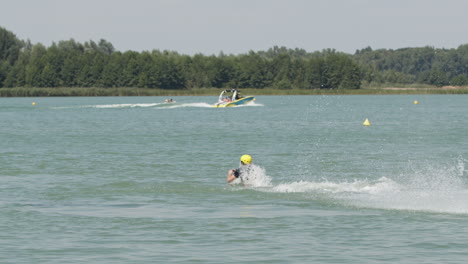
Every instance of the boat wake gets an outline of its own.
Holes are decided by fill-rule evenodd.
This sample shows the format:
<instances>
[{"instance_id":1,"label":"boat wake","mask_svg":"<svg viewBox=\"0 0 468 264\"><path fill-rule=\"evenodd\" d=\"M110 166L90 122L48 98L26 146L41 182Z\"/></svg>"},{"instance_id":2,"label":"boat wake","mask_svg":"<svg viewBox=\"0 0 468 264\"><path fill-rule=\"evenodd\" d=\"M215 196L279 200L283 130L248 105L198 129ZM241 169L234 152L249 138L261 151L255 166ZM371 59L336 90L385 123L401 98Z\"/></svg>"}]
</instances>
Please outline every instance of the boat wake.
<instances>
[{"instance_id":1,"label":"boat wake","mask_svg":"<svg viewBox=\"0 0 468 264\"><path fill-rule=\"evenodd\" d=\"M166 105L165 107L161 107L157 109L165 109L184 108L208 108L219 109L214 107L213 108L213 104L203 103L205 102L201 102L197 103L180 103ZM227 108L237 108L257 106L263 106L265 105L255 103L253 100L252 102L246 103L248 104L233 106Z\"/></svg>"},{"instance_id":2,"label":"boat wake","mask_svg":"<svg viewBox=\"0 0 468 264\"><path fill-rule=\"evenodd\" d=\"M85 105L71 106L55 107L51 107L51 109L71 109L86 108L107 109L112 109L133 108L141 108L156 107L164 105L170 105L167 103L135 103L133 104L128 103L124 104L110 104L90 105Z\"/></svg>"},{"instance_id":3,"label":"boat wake","mask_svg":"<svg viewBox=\"0 0 468 264\"><path fill-rule=\"evenodd\" d=\"M83 108L103 108L105 109L110 108L108 109L117 108L131 108L142 107L140 108L148 107L152 107L164 105L167 105L167 103L149 103L145 104L139 103L135 103L137 104L115 104L97 105L93 105L83 106Z\"/></svg>"},{"instance_id":4,"label":"boat wake","mask_svg":"<svg viewBox=\"0 0 468 264\"><path fill-rule=\"evenodd\" d=\"M439 167L427 166L421 169L411 169L408 173L392 177L384 177L374 180L365 179L339 182L333 181L298 181L289 183L271 184L271 177L264 174L264 170L259 170L256 181L248 187L262 192L277 193L290 193L301 194L301 199L321 199L330 200L335 204L358 208L366 208L392 210L415 211L437 213L462 214L468 214L468 186L466 180L465 159L460 159L456 165Z\"/></svg>"},{"instance_id":5,"label":"boat wake","mask_svg":"<svg viewBox=\"0 0 468 264\"><path fill-rule=\"evenodd\" d=\"M51 109L71 109L84 108L107 109L115 109L138 108L145 108L166 109L189 108L213 108L212 104L202 102L190 103L168 103L162 102L164 103L137 103L129 104L131 103L119 104L111 104L89 105L73 106L55 107L51 107ZM254 102L243 105L230 107L231 108L235 108L257 106L263 106L262 104L258 104Z\"/></svg>"},{"instance_id":6,"label":"boat wake","mask_svg":"<svg viewBox=\"0 0 468 264\"><path fill-rule=\"evenodd\" d=\"M236 107L261 107L265 105L258 103L256 101L252 101L248 103L243 105L235 106Z\"/></svg>"},{"instance_id":7,"label":"boat wake","mask_svg":"<svg viewBox=\"0 0 468 264\"><path fill-rule=\"evenodd\" d=\"M167 109L186 108L210 108L213 106L207 103L200 102L198 103L182 103L170 104L164 107L157 108L160 109Z\"/></svg>"}]
</instances>

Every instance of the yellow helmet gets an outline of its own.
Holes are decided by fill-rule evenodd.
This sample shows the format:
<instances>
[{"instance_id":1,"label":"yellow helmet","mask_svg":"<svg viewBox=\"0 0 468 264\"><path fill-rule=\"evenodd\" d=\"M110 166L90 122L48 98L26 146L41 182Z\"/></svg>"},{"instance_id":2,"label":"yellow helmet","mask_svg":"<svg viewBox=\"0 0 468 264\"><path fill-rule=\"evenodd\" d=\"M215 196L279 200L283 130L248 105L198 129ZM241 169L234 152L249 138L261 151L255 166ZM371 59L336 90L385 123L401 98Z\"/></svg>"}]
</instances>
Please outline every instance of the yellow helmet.
<instances>
[{"instance_id":1,"label":"yellow helmet","mask_svg":"<svg viewBox=\"0 0 468 264\"><path fill-rule=\"evenodd\" d=\"M251 156L246 154L246 155L241 156L240 161L244 164L251 164L252 162L252 158Z\"/></svg>"}]
</instances>

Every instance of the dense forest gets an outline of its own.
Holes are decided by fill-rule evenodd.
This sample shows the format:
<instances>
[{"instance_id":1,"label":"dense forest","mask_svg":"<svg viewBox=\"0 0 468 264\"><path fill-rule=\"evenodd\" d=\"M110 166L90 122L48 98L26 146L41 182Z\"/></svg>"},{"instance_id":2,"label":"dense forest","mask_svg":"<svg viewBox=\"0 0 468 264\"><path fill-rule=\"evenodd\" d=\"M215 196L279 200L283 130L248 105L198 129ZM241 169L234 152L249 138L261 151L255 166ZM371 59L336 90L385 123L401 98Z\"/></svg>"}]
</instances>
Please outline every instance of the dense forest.
<instances>
[{"instance_id":1,"label":"dense forest","mask_svg":"<svg viewBox=\"0 0 468 264\"><path fill-rule=\"evenodd\" d=\"M117 51L111 43L102 39L98 42L90 41L81 44L72 39L57 42L48 47L39 43L33 44L29 41L19 40L14 33L0 27L0 87L126 87L172 89L187 89L213 87L218 88L262 88L285 89L359 89L362 85L371 86L388 85L427 84L437 86L451 85L460 86L468 84L468 44L454 49L436 49L432 47L398 49L399 50L374 50L370 47L348 54L329 49L310 53L302 49L291 49L276 46L268 50L236 55L219 54L210 56L201 54L190 56L171 51Z\"/></svg>"}]
</instances>

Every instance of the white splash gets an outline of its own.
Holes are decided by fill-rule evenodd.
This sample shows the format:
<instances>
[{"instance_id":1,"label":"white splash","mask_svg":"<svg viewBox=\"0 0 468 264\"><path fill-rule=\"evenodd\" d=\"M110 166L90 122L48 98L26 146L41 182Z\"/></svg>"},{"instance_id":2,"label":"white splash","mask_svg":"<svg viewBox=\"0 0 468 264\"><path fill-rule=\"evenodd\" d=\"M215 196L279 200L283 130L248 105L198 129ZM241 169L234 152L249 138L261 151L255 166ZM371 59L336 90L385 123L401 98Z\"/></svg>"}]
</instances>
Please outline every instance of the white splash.
<instances>
[{"instance_id":1,"label":"white splash","mask_svg":"<svg viewBox=\"0 0 468 264\"><path fill-rule=\"evenodd\" d=\"M258 103L255 101L251 101L247 103L242 105L234 106L232 107L256 107L265 106L262 104Z\"/></svg>"},{"instance_id":2,"label":"white splash","mask_svg":"<svg viewBox=\"0 0 468 264\"><path fill-rule=\"evenodd\" d=\"M135 108L139 107L141 108L154 107L158 106L165 105L165 103L136 103L132 104L126 103L128 104L113 104L93 105L87 105L71 106L55 107L51 107L51 109L57 109L55 110L66 109L73 109L86 108L107 109L112 109L131 108Z\"/></svg>"},{"instance_id":3,"label":"white splash","mask_svg":"<svg viewBox=\"0 0 468 264\"><path fill-rule=\"evenodd\" d=\"M395 177L401 187L395 192L386 191L377 193L371 196L364 196L348 197L350 203L358 206L389 209L416 211L423 211L441 213L451 213L468 214L468 189L463 174L464 166L456 165L447 165L443 166L427 165L421 168L412 169L405 174Z\"/></svg>"},{"instance_id":4,"label":"white splash","mask_svg":"<svg viewBox=\"0 0 468 264\"><path fill-rule=\"evenodd\" d=\"M88 107L95 108L126 108L145 107L152 107L165 104L166 103L149 103L147 104L137 103L135 104L114 104L100 105L96 105L84 106L84 108Z\"/></svg>"},{"instance_id":5,"label":"white splash","mask_svg":"<svg viewBox=\"0 0 468 264\"><path fill-rule=\"evenodd\" d=\"M51 109L64 109L85 108L108 109L113 109L134 108L145 108L152 107L156 109L165 109L188 108L211 108L215 109L212 104L204 103L206 102L184 103L168 103L162 102L164 103L134 103L112 104L90 105L73 106L55 107L51 107ZM258 104L254 102L252 102L244 105L229 107L234 108L248 106L263 106L262 104Z\"/></svg>"},{"instance_id":6,"label":"white splash","mask_svg":"<svg viewBox=\"0 0 468 264\"><path fill-rule=\"evenodd\" d=\"M373 194L378 193L384 191L393 191L398 190L399 187L398 184L391 180L384 177L374 182L365 180L350 182L346 182L336 183L327 181L323 182L312 182L302 181L290 183L286 183L280 184L272 188L272 192L288 193L292 193L301 192L299 193L313 192L338 193L366 193Z\"/></svg>"},{"instance_id":7,"label":"white splash","mask_svg":"<svg viewBox=\"0 0 468 264\"><path fill-rule=\"evenodd\" d=\"M412 168L405 174L388 177L382 177L377 180L359 180L338 182L330 181L300 181L273 185L269 188L259 190L267 192L286 193L302 193L306 195L310 194L310 200L320 197L332 200L336 203L351 207L380 209L430 212L437 213L468 214L468 188L465 176L465 159L460 159L454 164L442 166L427 165L417 169Z\"/></svg>"},{"instance_id":8,"label":"white splash","mask_svg":"<svg viewBox=\"0 0 468 264\"><path fill-rule=\"evenodd\" d=\"M180 103L174 104L167 104L167 106L158 108L159 109L166 109L183 108L191 107L200 108L212 108L213 106L207 103L200 102L198 103L184 103L178 104Z\"/></svg>"},{"instance_id":9,"label":"white splash","mask_svg":"<svg viewBox=\"0 0 468 264\"><path fill-rule=\"evenodd\" d=\"M271 177L267 175L266 174L265 169L257 165L253 164L251 164L248 170L248 171L247 175L242 175L242 180L239 178L232 182L234 184L242 184L247 187L271 187Z\"/></svg>"}]
</instances>

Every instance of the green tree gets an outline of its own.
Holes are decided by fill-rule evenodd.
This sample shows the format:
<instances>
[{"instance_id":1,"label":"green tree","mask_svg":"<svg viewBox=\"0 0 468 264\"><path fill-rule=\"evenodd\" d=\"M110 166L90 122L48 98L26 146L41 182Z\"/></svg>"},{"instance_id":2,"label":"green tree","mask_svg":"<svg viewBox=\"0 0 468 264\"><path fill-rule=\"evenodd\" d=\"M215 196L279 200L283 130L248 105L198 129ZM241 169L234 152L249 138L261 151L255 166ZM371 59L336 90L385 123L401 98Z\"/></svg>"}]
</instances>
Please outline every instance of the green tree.
<instances>
[{"instance_id":1,"label":"green tree","mask_svg":"<svg viewBox=\"0 0 468 264\"><path fill-rule=\"evenodd\" d=\"M9 72L19 57L21 48L24 46L24 43L18 39L13 33L7 30L0 26L0 87L3 87L5 79L6 79Z\"/></svg>"},{"instance_id":2,"label":"green tree","mask_svg":"<svg viewBox=\"0 0 468 264\"><path fill-rule=\"evenodd\" d=\"M187 71L185 75L187 80L187 84L188 88L194 88L211 87L213 78L209 76L209 63L207 57L202 54L196 54L189 60L185 60L184 67Z\"/></svg>"},{"instance_id":3,"label":"green tree","mask_svg":"<svg viewBox=\"0 0 468 264\"><path fill-rule=\"evenodd\" d=\"M323 58L312 58L305 62L306 71L305 73L306 75L305 79L306 77L307 84L306 82L307 87L306 88L316 89L325 88L330 88L327 84L328 78L325 69L325 62Z\"/></svg>"},{"instance_id":4,"label":"green tree","mask_svg":"<svg viewBox=\"0 0 468 264\"><path fill-rule=\"evenodd\" d=\"M26 87L26 68L29 63L31 56L32 49L32 45L30 41L25 42L25 46L20 54L18 59L8 73L4 85L6 87Z\"/></svg>"},{"instance_id":5,"label":"green tree","mask_svg":"<svg viewBox=\"0 0 468 264\"><path fill-rule=\"evenodd\" d=\"M279 89L285 90L286 89L291 89L292 87L292 85L289 79L285 78L286 79L283 79L277 82L275 82L275 87Z\"/></svg>"},{"instance_id":6,"label":"green tree","mask_svg":"<svg viewBox=\"0 0 468 264\"><path fill-rule=\"evenodd\" d=\"M152 55L147 51L143 51L138 57L138 64L140 65L141 69L141 70L138 77L138 82L137 86L141 88L155 88L150 86L150 79L152 68L153 60Z\"/></svg>"},{"instance_id":7,"label":"green tree","mask_svg":"<svg viewBox=\"0 0 468 264\"><path fill-rule=\"evenodd\" d=\"M175 56L178 56L175 54L171 54L167 52L163 54L154 53L154 70L155 88L168 89L181 89L185 88L185 81L179 67L176 63Z\"/></svg>"},{"instance_id":8,"label":"green tree","mask_svg":"<svg viewBox=\"0 0 468 264\"><path fill-rule=\"evenodd\" d=\"M138 52L130 51L126 51L122 56L124 66L121 78L122 85L126 87L136 87L138 86L138 82L139 76L142 70L142 66L138 62L138 58L139 54Z\"/></svg>"},{"instance_id":9,"label":"green tree","mask_svg":"<svg viewBox=\"0 0 468 264\"><path fill-rule=\"evenodd\" d=\"M4 61L8 62L12 66L17 59L18 59L20 52L21 49L24 45L24 43L16 37L16 35L2 27L0 27L0 61Z\"/></svg>"},{"instance_id":10,"label":"green tree","mask_svg":"<svg viewBox=\"0 0 468 264\"><path fill-rule=\"evenodd\" d=\"M290 89L291 87L291 80L293 76L292 75L292 60L288 53L279 53L278 55L273 58L270 64L269 68L272 73L274 77L273 81L275 86L280 86L278 82L282 82L282 87L286 86L283 84L288 84Z\"/></svg>"},{"instance_id":11,"label":"green tree","mask_svg":"<svg viewBox=\"0 0 468 264\"><path fill-rule=\"evenodd\" d=\"M73 87L78 86L79 79L79 75L81 70L84 66L84 52L85 50L83 45L79 43L72 39L66 41L62 41L58 42L57 46L60 56L61 61L61 66L59 74L60 76L60 85L67 87Z\"/></svg>"},{"instance_id":12,"label":"green tree","mask_svg":"<svg viewBox=\"0 0 468 264\"><path fill-rule=\"evenodd\" d=\"M82 65L76 73L76 77L75 78L77 86L84 87L90 87L97 86L97 80L100 79L100 71L97 69L102 68L97 65L98 61L96 58L99 54L98 52L92 49L85 49L84 53L80 58L80 64Z\"/></svg>"},{"instance_id":13,"label":"green tree","mask_svg":"<svg viewBox=\"0 0 468 264\"><path fill-rule=\"evenodd\" d=\"M60 77L60 73L62 69L63 65L63 58L61 53L59 49L54 42L46 51L42 59L42 64L41 79L40 83L36 84L36 86L43 87L57 87L62 85L63 83Z\"/></svg>"},{"instance_id":14,"label":"green tree","mask_svg":"<svg viewBox=\"0 0 468 264\"><path fill-rule=\"evenodd\" d=\"M441 87L449 84L447 76L444 72L436 70L432 70L434 71L429 72L427 80L429 84L436 85L434 86Z\"/></svg>"},{"instance_id":15,"label":"green tree","mask_svg":"<svg viewBox=\"0 0 468 264\"><path fill-rule=\"evenodd\" d=\"M47 53L45 46L39 43L32 46L31 54L29 62L26 66L25 73L25 77L26 81L25 86L30 87L43 87L45 86L42 79L42 72L46 64L44 58Z\"/></svg>"},{"instance_id":16,"label":"green tree","mask_svg":"<svg viewBox=\"0 0 468 264\"><path fill-rule=\"evenodd\" d=\"M94 78L94 83L91 85L94 87L106 87L103 83L103 78L102 78L105 67L107 66L110 60L110 56L104 53L100 52L96 52L94 55L91 70L92 75Z\"/></svg>"},{"instance_id":17,"label":"green tree","mask_svg":"<svg viewBox=\"0 0 468 264\"><path fill-rule=\"evenodd\" d=\"M122 54L120 52L116 52L109 56L110 57L109 61L104 66L101 77L101 85L104 87L122 87L123 85L121 81L121 77L125 66L124 66L122 58Z\"/></svg>"},{"instance_id":18,"label":"green tree","mask_svg":"<svg viewBox=\"0 0 468 264\"><path fill-rule=\"evenodd\" d=\"M271 80L267 80L268 66L267 61L255 52L251 51L245 55L240 55L237 61L239 74L237 78L237 83L240 88L264 88L271 85Z\"/></svg>"},{"instance_id":19,"label":"green tree","mask_svg":"<svg viewBox=\"0 0 468 264\"><path fill-rule=\"evenodd\" d=\"M466 75L462 74L456 76L451 79L450 84L456 86L463 86L468 85L468 77Z\"/></svg>"},{"instance_id":20,"label":"green tree","mask_svg":"<svg viewBox=\"0 0 468 264\"><path fill-rule=\"evenodd\" d=\"M208 59L208 66L211 70L209 75L211 86L218 88L228 87L231 81L236 74L235 69L233 62L229 57L225 56L215 57L213 56Z\"/></svg>"},{"instance_id":21,"label":"green tree","mask_svg":"<svg viewBox=\"0 0 468 264\"><path fill-rule=\"evenodd\" d=\"M325 75L328 80L326 82L325 88L341 88L356 89L360 88L360 71L359 67L348 55L339 53L331 53L325 57Z\"/></svg>"},{"instance_id":22,"label":"green tree","mask_svg":"<svg viewBox=\"0 0 468 264\"><path fill-rule=\"evenodd\" d=\"M99 42L98 47L97 45L97 50L105 54L110 55L115 52L115 50L112 44L112 43L109 42L103 39L102 38Z\"/></svg>"},{"instance_id":23,"label":"green tree","mask_svg":"<svg viewBox=\"0 0 468 264\"><path fill-rule=\"evenodd\" d=\"M56 71L53 66L49 63L46 63L46 64L41 73L41 82L36 86L43 87L57 87L59 82L58 81L58 75Z\"/></svg>"}]
</instances>

